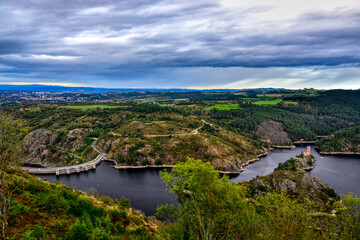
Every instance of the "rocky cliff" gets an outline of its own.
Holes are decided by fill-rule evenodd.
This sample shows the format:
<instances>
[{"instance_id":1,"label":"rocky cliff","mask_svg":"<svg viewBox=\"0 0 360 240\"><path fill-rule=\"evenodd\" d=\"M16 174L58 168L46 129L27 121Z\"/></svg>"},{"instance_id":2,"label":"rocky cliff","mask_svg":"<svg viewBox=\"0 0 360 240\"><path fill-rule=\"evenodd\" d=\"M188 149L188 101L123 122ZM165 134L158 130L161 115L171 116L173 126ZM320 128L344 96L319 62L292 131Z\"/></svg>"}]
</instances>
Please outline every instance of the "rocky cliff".
<instances>
[{"instance_id":1,"label":"rocky cliff","mask_svg":"<svg viewBox=\"0 0 360 240\"><path fill-rule=\"evenodd\" d=\"M264 122L259 125L256 126L254 131L250 132L260 138L262 140L273 146L289 146L293 145L287 133L284 131L282 123L281 123L271 120Z\"/></svg>"},{"instance_id":2,"label":"rocky cliff","mask_svg":"<svg viewBox=\"0 0 360 240\"><path fill-rule=\"evenodd\" d=\"M82 130L76 129L69 131L54 131L42 129L38 129L27 134L27 139L22 146L25 153L25 162L31 164L37 164L46 167L50 167L71 165L81 163L92 159L97 153L92 150L91 143L91 139L86 139L86 133Z\"/></svg>"}]
</instances>

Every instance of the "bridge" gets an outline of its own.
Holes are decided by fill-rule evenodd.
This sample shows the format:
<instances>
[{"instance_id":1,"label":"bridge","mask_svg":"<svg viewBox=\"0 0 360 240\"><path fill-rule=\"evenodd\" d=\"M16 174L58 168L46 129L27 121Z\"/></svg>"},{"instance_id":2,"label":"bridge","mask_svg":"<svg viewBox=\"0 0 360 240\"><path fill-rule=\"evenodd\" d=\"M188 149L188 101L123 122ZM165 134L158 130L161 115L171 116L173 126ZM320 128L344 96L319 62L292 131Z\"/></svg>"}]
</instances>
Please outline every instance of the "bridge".
<instances>
[{"instance_id":1,"label":"bridge","mask_svg":"<svg viewBox=\"0 0 360 240\"><path fill-rule=\"evenodd\" d=\"M99 154L96 158L91 161L81 164L69 166L59 167L40 168L26 167L22 167L22 169L27 171L32 174L54 174L58 175L65 174L78 173L83 171L87 171L93 169L95 169L98 164L106 158L104 153L97 148L96 145L98 140L96 138L95 140L92 145L92 146Z\"/></svg>"}]
</instances>

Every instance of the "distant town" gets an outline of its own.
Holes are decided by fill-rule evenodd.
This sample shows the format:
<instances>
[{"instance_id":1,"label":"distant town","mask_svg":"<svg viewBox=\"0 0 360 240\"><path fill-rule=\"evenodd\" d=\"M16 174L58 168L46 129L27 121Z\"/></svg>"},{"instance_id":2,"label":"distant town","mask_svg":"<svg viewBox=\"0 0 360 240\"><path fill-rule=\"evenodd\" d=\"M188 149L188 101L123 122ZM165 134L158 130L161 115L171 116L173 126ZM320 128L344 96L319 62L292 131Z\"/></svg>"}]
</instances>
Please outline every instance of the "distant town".
<instances>
[{"instance_id":1,"label":"distant town","mask_svg":"<svg viewBox=\"0 0 360 240\"><path fill-rule=\"evenodd\" d=\"M18 88L15 90L4 89L0 88L0 105L4 106L9 105L23 103L30 103L39 102L43 103L88 102L97 102L102 103L132 101L144 102L158 104L159 102L163 103L180 102L186 102L190 100L195 100L200 95L205 95L214 94L218 95L225 94L227 98L229 95L233 95L233 100L240 99L247 97L255 98L258 97L270 97L277 98L289 95L314 95L318 92L313 89L294 90L267 88L250 89L232 90L228 89L220 90L207 90L177 89L108 89L109 92L105 92L106 89L99 89L97 93L94 88L89 91L84 91L83 88L71 88L71 91L65 88L47 91L33 91L40 88L25 90ZM23 111L30 110L23 107Z\"/></svg>"}]
</instances>

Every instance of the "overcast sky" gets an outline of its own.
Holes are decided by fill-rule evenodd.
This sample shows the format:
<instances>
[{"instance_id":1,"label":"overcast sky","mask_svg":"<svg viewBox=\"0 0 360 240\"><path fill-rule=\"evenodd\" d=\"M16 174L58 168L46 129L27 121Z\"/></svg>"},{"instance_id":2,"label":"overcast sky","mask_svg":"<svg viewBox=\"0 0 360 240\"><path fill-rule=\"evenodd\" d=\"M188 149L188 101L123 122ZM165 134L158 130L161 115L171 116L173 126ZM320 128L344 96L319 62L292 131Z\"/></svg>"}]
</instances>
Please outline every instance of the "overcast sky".
<instances>
[{"instance_id":1,"label":"overcast sky","mask_svg":"<svg viewBox=\"0 0 360 240\"><path fill-rule=\"evenodd\" d=\"M334 88L360 88L360 0L186 0L86 0L0 0L0 83L36 83L78 86L110 87L203 88L244 88L267 87L301 88L310 87L325 89Z\"/></svg>"}]
</instances>

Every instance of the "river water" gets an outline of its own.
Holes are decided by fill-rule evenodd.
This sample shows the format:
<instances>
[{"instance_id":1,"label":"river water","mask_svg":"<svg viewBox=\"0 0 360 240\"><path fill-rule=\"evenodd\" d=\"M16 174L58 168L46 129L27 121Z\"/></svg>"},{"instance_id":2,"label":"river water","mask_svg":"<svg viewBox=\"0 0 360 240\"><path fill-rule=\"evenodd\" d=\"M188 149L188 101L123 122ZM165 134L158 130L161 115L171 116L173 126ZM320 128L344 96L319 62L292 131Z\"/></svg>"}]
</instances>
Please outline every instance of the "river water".
<instances>
[{"instance_id":1,"label":"river water","mask_svg":"<svg viewBox=\"0 0 360 240\"><path fill-rule=\"evenodd\" d=\"M158 172L165 169L156 168L119 170L112 168L113 162L101 162L96 169L76 174L55 176L56 175L39 175L39 177L48 179L50 181L58 180L67 185L83 191L88 191L94 189L101 195L107 195L118 200L123 196L130 199L132 208L141 210L147 215L155 215L157 205L168 203L176 203L176 196L166 191L166 187ZM313 148L312 151L316 158L316 167L309 172L323 181L336 190L338 194L347 194L350 192L360 196L360 157L330 156L320 156ZM262 157L260 161L257 161L245 167L243 172L237 176L232 176L229 181L246 181L258 176L269 174L277 167L278 163L283 162L305 151L305 146L299 146L293 149L276 149L270 152L266 157Z\"/></svg>"}]
</instances>

